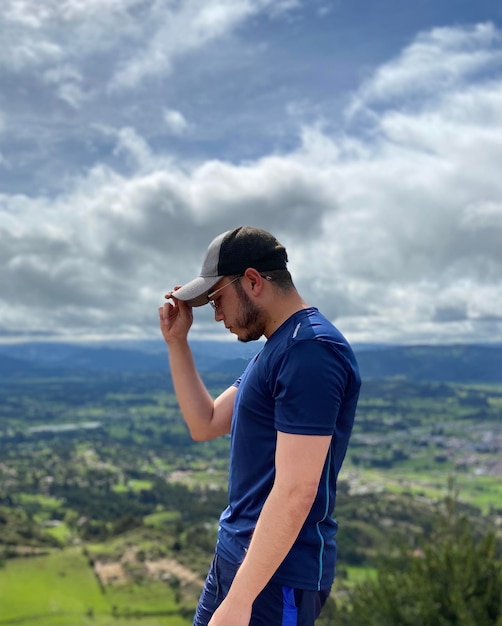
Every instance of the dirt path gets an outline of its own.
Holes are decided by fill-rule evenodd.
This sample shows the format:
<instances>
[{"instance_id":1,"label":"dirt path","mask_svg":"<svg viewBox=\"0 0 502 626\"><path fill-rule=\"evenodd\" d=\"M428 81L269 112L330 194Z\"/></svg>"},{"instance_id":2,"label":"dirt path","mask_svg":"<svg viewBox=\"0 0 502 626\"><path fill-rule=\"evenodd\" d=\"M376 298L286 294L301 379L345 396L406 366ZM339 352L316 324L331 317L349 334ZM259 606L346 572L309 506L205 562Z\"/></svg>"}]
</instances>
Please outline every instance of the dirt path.
<instances>
[{"instance_id":1,"label":"dirt path","mask_svg":"<svg viewBox=\"0 0 502 626\"><path fill-rule=\"evenodd\" d=\"M145 561L141 563L135 560L135 555L129 550L120 561L107 562L103 561L96 561L94 564L94 571L103 586L114 584L122 584L128 582L128 577L127 572L124 566L130 564L134 563L143 568L146 576L151 578L162 579L171 576L175 576L183 585L193 585L202 588L204 584L204 580L191 570L173 559L166 558L153 561Z\"/></svg>"},{"instance_id":2,"label":"dirt path","mask_svg":"<svg viewBox=\"0 0 502 626\"><path fill-rule=\"evenodd\" d=\"M191 570L172 559L166 558L154 561L145 561L144 564L150 576L156 577L160 577L167 574L176 576L182 583L191 584L201 587L204 585L204 580Z\"/></svg>"}]
</instances>

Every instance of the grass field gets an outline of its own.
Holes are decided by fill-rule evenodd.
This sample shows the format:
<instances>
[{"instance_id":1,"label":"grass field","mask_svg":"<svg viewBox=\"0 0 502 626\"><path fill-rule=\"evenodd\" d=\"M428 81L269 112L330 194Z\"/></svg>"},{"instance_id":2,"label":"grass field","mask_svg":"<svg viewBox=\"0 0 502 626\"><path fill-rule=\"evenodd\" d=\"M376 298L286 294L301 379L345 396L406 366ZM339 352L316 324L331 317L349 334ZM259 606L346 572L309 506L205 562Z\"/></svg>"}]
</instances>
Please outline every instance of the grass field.
<instances>
[{"instance_id":1,"label":"grass field","mask_svg":"<svg viewBox=\"0 0 502 626\"><path fill-rule=\"evenodd\" d=\"M134 585L119 587L109 587L104 594L80 549L71 548L40 557L9 560L4 568L0 569L0 626L11 626L22 624L26 626L134 626L187 626L192 622L181 617L171 589L162 583L155 582L142 584L140 588Z\"/></svg>"},{"instance_id":2,"label":"grass field","mask_svg":"<svg viewBox=\"0 0 502 626\"><path fill-rule=\"evenodd\" d=\"M139 492L143 490L150 490L153 485L152 481L146 480L141 480L131 479L125 484L118 484L113 487L113 491L117 493L124 493L130 490L134 492Z\"/></svg>"},{"instance_id":3,"label":"grass field","mask_svg":"<svg viewBox=\"0 0 502 626\"><path fill-rule=\"evenodd\" d=\"M347 579L342 583L350 587L363 582L367 580L375 580L377 576L377 569L372 567L356 567L350 566L346 568ZM339 581L335 579L335 583L334 587L336 592L337 585L340 585Z\"/></svg>"},{"instance_id":4,"label":"grass field","mask_svg":"<svg viewBox=\"0 0 502 626\"><path fill-rule=\"evenodd\" d=\"M456 484L459 490L460 498L476 506L485 514L489 512L493 507L499 508L502 501L502 482L499 476L475 476L461 475L456 478Z\"/></svg>"},{"instance_id":5,"label":"grass field","mask_svg":"<svg viewBox=\"0 0 502 626\"><path fill-rule=\"evenodd\" d=\"M55 526L47 528L47 533L55 538L63 545L68 544L72 536L71 532L67 525L63 521Z\"/></svg>"},{"instance_id":6,"label":"grass field","mask_svg":"<svg viewBox=\"0 0 502 626\"><path fill-rule=\"evenodd\" d=\"M145 525L154 527L158 528L167 525L172 524L182 519L182 514L178 511L160 511L155 513L145 516L144 521Z\"/></svg>"},{"instance_id":7,"label":"grass field","mask_svg":"<svg viewBox=\"0 0 502 626\"><path fill-rule=\"evenodd\" d=\"M438 470L429 472L421 471L413 472L408 469L399 471L393 470L357 469L359 483L368 489L372 487L376 489L383 488L387 491L397 493L407 493L417 496L422 496L435 501L441 501L448 493L449 477L454 478L454 487L458 494L459 500L479 508L482 514L488 514L493 507L499 507L502 500L502 482L499 476L472 475ZM341 473L341 479L346 477Z\"/></svg>"}]
</instances>

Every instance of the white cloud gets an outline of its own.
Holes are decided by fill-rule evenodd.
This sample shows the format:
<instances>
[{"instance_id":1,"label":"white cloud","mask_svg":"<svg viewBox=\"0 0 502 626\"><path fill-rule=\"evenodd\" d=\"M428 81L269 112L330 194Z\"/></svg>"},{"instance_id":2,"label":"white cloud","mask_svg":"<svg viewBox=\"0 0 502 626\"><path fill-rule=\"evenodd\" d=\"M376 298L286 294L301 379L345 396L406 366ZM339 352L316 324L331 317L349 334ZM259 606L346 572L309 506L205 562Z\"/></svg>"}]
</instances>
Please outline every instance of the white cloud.
<instances>
[{"instance_id":1,"label":"white cloud","mask_svg":"<svg viewBox=\"0 0 502 626\"><path fill-rule=\"evenodd\" d=\"M2 144L1 142L2 134L4 130L5 126L5 117L1 111L0 112L0 149ZM2 154L1 149L0 150L0 168L3 164L4 167L7 163L5 159Z\"/></svg>"},{"instance_id":2,"label":"white cloud","mask_svg":"<svg viewBox=\"0 0 502 626\"><path fill-rule=\"evenodd\" d=\"M435 101L438 90L445 91L466 84L469 78L479 72L492 68L500 67L502 61L501 34L491 22L463 28L445 27L422 33L396 58L380 67L362 86L354 98L350 111L353 115L368 106L391 102L395 106L397 100L405 101L412 106L417 98L432 97Z\"/></svg>"},{"instance_id":3,"label":"white cloud","mask_svg":"<svg viewBox=\"0 0 502 626\"><path fill-rule=\"evenodd\" d=\"M81 73L75 68L67 64L50 68L43 75L43 79L49 85L55 85L57 89L58 97L75 109L79 109L86 98L81 86L83 81Z\"/></svg>"},{"instance_id":4,"label":"white cloud","mask_svg":"<svg viewBox=\"0 0 502 626\"><path fill-rule=\"evenodd\" d=\"M0 54L0 64L16 72L28 68L51 67L61 64L68 64L71 60L78 61L97 50L109 48L118 38L127 34L128 9L132 9L136 3L131 0L90 0L84 3L73 0L3 0L0 24L0 33L4 42Z\"/></svg>"},{"instance_id":5,"label":"white cloud","mask_svg":"<svg viewBox=\"0 0 502 626\"><path fill-rule=\"evenodd\" d=\"M117 145L115 149L116 154L124 153L132 159L137 171L147 171L155 168L160 162L153 155L146 141L133 128L128 127L120 129L117 133Z\"/></svg>"},{"instance_id":6,"label":"white cloud","mask_svg":"<svg viewBox=\"0 0 502 626\"><path fill-rule=\"evenodd\" d=\"M166 289L190 279L198 272L207 243L219 232L247 222L273 231L288 247L291 269L301 293L335 320L352 340L502 339L501 300L502 250L502 143L502 83L494 68L501 33L489 24L473 28L441 29L422 34L405 51L376 71L358 91L349 124L334 136L317 124L300 128L297 146L234 163L230 159L176 158L134 121L134 105L126 101L131 124L93 125L100 141L109 145L107 162L96 147L95 165L68 179L55 195L4 194L0 196L0 279L5 286L0 297L0 332L61 332L72 338L100 334L156 334L156 309ZM154 71L165 71L174 57L230 30L257 10L269 11L281 3L213 2L205 2L198 25L191 25L184 48L168 47ZM85 115L86 69L67 58L47 61L41 79ZM201 5L194 1L174 5L160 0L141 5L148 15L145 26L154 32L153 16L174 15L169 27L159 26L156 48L169 28L180 27ZM11 18L28 29L55 19L55 2L29 16L25 5L10 1ZM181 138L194 128L173 99L173 108L161 107L158 123ZM141 64L146 48L126 57L121 70L133 81L141 81L151 71ZM110 0L101 7L127 24L140 5ZM87 19L90 2L63 2L61 15L67 20ZM197 312L197 330L205 332L212 319L209 311ZM440 63L427 74L425 59L438 57ZM137 36L131 24L127 36ZM63 133L52 141L68 139Z\"/></svg>"},{"instance_id":7,"label":"white cloud","mask_svg":"<svg viewBox=\"0 0 502 626\"><path fill-rule=\"evenodd\" d=\"M189 128L189 124L181 112L173 109L164 109L164 120L168 129L172 134L177 135L183 135Z\"/></svg>"},{"instance_id":8,"label":"white cloud","mask_svg":"<svg viewBox=\"0 0 502 626\"><path fill-rule=\"evenodd\" d=\"M464 211L461 224L467 229L474 228L500 228L502 225L502 203L488 202L481 202L467 206Z\"/></svg>"},{"instance_id":9,"label":"white cloud","mask_svg":"<svg viewBox=\"0 0 502 626\"><path fill-rule=\"evenodd\" d=\"M0 55L0 63L10 68L14 71L18 71L27 68L35 68L50 63L59 62L63 57L63 51L58 45L47 41L27 41L17 44L13 44L13 42L8 40L6 47L2 46L3 51Z\"/></svg>"},{"instance_id":10,"label":"white cloud","mask_svg":"<svg viewBox=\"0 0 502 626\"><path fill-rule=\"evenodd\" d=\"M268 10L280 9L282 14L297 6L285 6L282 0L195 0L186 0L175 6L168 2L158 2L154 7L146 24L150 32L149 36L144 39L149 43L125 61L115 74L112 83L112 88L133 88L146 78L170 73L174 60L230 33L250 18Z\"/></svg>"},{"instance_id":11,"label":"white cloud","mask_svg":"<svg viewBox=\"0 0 502 626\"><path fill-rule=\"evenodd\" d=\"M169 0L44 0L3 0L0 22L0 33L3 43L0 52L0 64L14 72L43 67L51 70L60 66L72 66L92 71L87 62L99 58L101 72L107 72L106 80L115 88L132 88L148 77L169 74L174 61L185 55L232 31L250 17L270 10L279 9L283 13L289 10L282 0L184 0L180 3Z\"/></svg>"}]
</instances>

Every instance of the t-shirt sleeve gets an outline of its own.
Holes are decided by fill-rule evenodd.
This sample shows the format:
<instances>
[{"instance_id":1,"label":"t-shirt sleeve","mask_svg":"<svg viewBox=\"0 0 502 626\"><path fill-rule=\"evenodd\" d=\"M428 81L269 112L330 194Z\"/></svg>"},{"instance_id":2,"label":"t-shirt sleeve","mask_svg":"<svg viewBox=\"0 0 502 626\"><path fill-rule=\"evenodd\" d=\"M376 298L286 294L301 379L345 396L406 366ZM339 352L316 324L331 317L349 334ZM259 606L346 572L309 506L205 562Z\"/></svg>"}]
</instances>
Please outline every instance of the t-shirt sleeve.
<instances>
[{"instance_id":1,"label":"t-shirt sleeve","mask_svg":"<svg viewBox=\"0 0 502 626\"><path fill-rule=\"evenodd\" d=\"M345 360L332 344L318 340L303 340L296 343L287 350L283 359L276 377L273 392L275 400L275 426L278 431L293 434L332 435L335 431L337 418L347 384L348 368Z\"/></svg>"}]
</instances>

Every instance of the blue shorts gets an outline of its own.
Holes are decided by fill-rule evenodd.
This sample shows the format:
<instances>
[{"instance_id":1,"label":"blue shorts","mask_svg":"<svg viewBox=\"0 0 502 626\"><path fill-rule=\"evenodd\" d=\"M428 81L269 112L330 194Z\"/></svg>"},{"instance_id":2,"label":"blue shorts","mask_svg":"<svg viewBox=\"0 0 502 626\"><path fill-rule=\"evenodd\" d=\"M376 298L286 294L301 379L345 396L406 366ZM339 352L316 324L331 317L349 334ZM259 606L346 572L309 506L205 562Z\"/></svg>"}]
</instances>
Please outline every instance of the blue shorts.
<instances>
[{"instance_id":1,"label":"blue shorts","mask_svg":"<svg viewBox=\"0 0 502 626\"><path fill-rule=\"evenodd\" d=\"M315 591L296 589L286 587L270 581L256 599L253 605L251 620L249 626L313 626L315 621L328 597L330 590ZM238 567L228 562L216 555L211 565L198 605L194 618L193 626L206 626L217 608L226 596L232 583Z\"/></svg>"}]
</instances>

